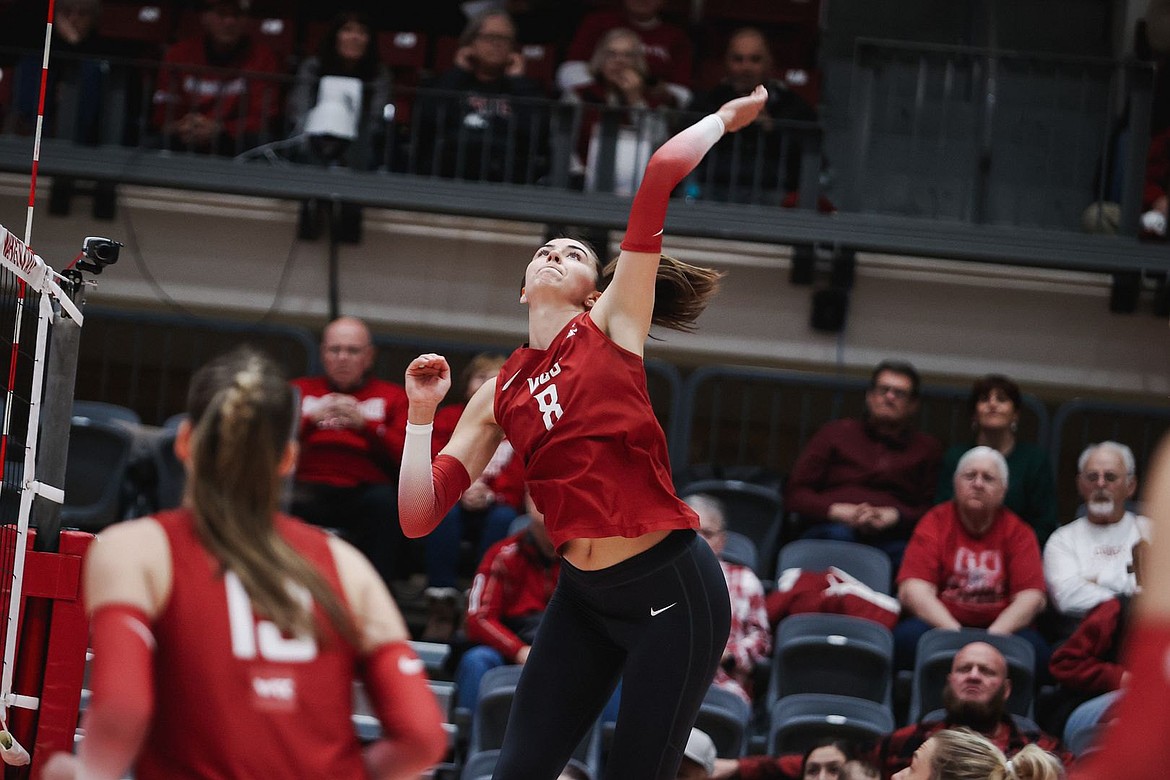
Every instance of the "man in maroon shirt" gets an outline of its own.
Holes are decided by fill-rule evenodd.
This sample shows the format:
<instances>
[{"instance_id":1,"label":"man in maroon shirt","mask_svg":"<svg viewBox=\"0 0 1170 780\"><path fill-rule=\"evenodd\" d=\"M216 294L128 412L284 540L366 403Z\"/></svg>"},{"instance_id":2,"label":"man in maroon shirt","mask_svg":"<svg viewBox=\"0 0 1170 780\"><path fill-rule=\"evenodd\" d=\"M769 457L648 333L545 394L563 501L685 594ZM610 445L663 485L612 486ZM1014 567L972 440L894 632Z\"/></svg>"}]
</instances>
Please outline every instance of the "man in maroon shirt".
<instances>
[{"instance_id":1,"label":"man in maroon shirt","mask_svg":"<svg viewBox=\"0 0 1170 780\"><path fill-rule=\"evenodd\" d=\"M896 572L906 543L917 520L932 506L942 450L938 440L914 429L913 420L918 411L920 382L917 371L907 362L884 361L875 368L866 397L866 415L861 419L840 419L825 424L806 444L789 476L785 497L786 509L798 513L809 528L805 538L821 538L863 542L881 548L890 555Z\"/></svg>"},{"instance_id":2,"label":"man in maroon shirt","mask_svg":"<svg viewBox=\"0 0 1170 780\"><path fill-rule=\"evenodd\" d=\"M292 513L315 525L336 529L370 559L385 581L404 578L406 540L397 521L397 477L405 434L406 398L403 386L369 376L376 355L368 327L357 318L343 317L329 324L322 335L321 357L325 375L292 380L300 393L301 415L298 438L300 445Z\"/></svg>"}]
</instances>

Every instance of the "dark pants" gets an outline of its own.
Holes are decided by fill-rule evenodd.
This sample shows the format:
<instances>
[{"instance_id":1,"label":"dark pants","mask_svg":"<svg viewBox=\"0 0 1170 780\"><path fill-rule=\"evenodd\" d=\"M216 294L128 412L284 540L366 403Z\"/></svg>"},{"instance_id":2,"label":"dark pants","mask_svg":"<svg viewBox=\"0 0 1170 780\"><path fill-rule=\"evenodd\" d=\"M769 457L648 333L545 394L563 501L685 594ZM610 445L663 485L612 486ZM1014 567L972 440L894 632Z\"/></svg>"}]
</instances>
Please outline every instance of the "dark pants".
<instances>
[{"instance_id":1,"label":"dark pants","mask_svg":"<svg viewBox=\"0 0 1170 780\"><path fill-rule=\"evenodd\" d=\"M513 702L495 780L554 780L577 745L597 720L620 676L624 681L616 727L604 777L617 779L674 780L693 723L726 644L730 626L730 605L723 572L709 546L692 531L675 531L655 547L611 567L596 571L582 571L563 561L559 581L540 626Z\"/></svg>"},{"instance_id":2,"label":"dark pants","mask_svg":"<svg viewBox=\"0 0 1170 780\"><path fill-rule=\"evenodd\" d=\"M400 527L397 515L397 487L393 484L362 485L347 488L311 483L297 482L294 488L291 513L314 525L336 530L341 537L352 544L367 557L387 584L396 579L404 579L407 575L407 540Z\"/></svg>"}]
</instances>

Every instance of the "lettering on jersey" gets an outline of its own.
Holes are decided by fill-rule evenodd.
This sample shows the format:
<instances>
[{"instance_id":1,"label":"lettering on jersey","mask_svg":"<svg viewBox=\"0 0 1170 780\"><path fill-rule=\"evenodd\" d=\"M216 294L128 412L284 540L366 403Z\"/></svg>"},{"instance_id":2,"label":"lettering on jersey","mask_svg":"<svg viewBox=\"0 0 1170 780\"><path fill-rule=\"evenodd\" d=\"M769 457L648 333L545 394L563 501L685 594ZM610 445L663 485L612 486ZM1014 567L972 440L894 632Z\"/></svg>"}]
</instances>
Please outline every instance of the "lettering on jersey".
<instances>
[{"instance_id":1,"label":"lettering on jersey","mask_svg":"<svg viewBox=\"0 0 1170 780\"><path fill-rule=\"evenodd\" d=\"M270 662L301 663L313 660L317 655L317 643L312 635L286 637L277 625L268 620L257 620L247 593L238 576L229 570L224 576L232 650L234 657L244 660L262 659ZM312 603L308 590L289 581L287 586L293 597L307 606Z\"/></svg>"},{"instance_id":2,"label":"lettering on jersey","mask_svg":"<svg viewBox=\"0 0 1170 780\"><path fill-rule=\"evenodd\" d=\"M569 331L566 335L566 340L574 336L577 332L577 323L573 323Z\"/></svg>"},{"instance_id":3,"label":"lettering on jersey","mask_svg":"<svg viewBox=\"0 0 1170 780\"><path fill-rule=\"evenodd\" d=\"M955 552L953 572L949 576L942 589L942 595L950 600L968 604L991 603L1002 599L1006 590L1005 565L1002 552L996 549L973 550L961 545Z\"/></svg>"},{"instance_id":4,"label":"lettering on jersey","mask_svg":"<svg viewBox=\"0 0 1170 780\"><path fill-rule=\"evenodd\" d=\"M536 377L529 377L527 380L530 392L534 393L537 388L545 384L561 373L561 368L558 361L547 371L542 373Z\"/></svg>"},{"instance_id":5,"label":"lettering on jersey","mask_svg":"<svg viewBox=\"0 0 1170 780\"><path fill-rule=\"evenodd\" d=\"M294 701L296 697L295 681L288 677L278 677L274 678L262 677L256 677L252 680L254 693L261 699L289 702Z\"/></svg>"},{"instance_id":6,"label":"lettering on jersey","mask_svg":"<svg viewBox=\"0 0 1170 780\"><path fill-rule=\"evenodd\" d=\"M547 371L536 377L531 377L527 379L529 389L538 405L546 430L551 430L553 425L563 414L563 408L560 406L556 384L549 381L561 373L561 368L558 361ZM546 384L548 385L538 392L536 390Z\"/></svg>"}]
</instances>

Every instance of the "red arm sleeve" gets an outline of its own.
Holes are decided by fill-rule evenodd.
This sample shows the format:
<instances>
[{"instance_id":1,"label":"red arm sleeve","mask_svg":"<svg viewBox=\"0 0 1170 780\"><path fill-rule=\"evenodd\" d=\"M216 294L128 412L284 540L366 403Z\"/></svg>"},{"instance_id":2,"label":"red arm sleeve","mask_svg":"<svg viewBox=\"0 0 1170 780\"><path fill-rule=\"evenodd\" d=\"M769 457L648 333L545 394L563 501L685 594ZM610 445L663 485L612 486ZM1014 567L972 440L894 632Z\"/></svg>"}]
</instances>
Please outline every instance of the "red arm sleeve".
<instances>
[{"instance_id":1,"label":"red arm sleeve","mask_svg":"<svg viewBox=\"0 0 1170 780\"><path fill-rule=\"evenodd\" d=\"M670 193L683 178L695 168L707 152L724 134L723 120L712 114L672 137L652 155L632 205L626 235L620 246L623 250L644 253L658 253L661 249L663 231Z\"/></svg>"},{"instance_id":2,"label":"red arm sleeve","mask_svg":"<svg viewBox=\"0 0 1170 780\"><path fill-rule=\"evenodd\" d=\"M418 774L442 759L447 747L446 735L442 727L443 717L428 686L423 664L404 640L382 645L366 658L362 668L362 676L366 692L381 723L385 738L367 749L366 762L375 777L391 774L395 777Z\"/></svg>"},{"instance_id":3,"label":"red arm sleeve","mask_svg":"<svg viewBox=\"0 0 1170 780\"><path fill-rule=\"evenodd\" d=\"M432 531L470 485L471 481L467 470L459 460L449 455L440 455L432 461L430 473L432 479L416 478L414 469L408 469L405 457L398 490L400 524L406 536L416 538L424 536Z\"/></svg>"},{"instance_id":4,"label":"red arm sleeve","mask_svg":"<svg viewBox=\"0 0 1170 780\"><path fill-rule=\"evenodd\" d=\"M139 607L122 604L109 604L97 608L90 619L94 656L91 672L92 699L83 721L87 736L80 749L80 758L84 776L88 778L120 778L132 764L147 733L153 709L154 654L156 645L147 615Z\"/></svg>"}]
</instances>

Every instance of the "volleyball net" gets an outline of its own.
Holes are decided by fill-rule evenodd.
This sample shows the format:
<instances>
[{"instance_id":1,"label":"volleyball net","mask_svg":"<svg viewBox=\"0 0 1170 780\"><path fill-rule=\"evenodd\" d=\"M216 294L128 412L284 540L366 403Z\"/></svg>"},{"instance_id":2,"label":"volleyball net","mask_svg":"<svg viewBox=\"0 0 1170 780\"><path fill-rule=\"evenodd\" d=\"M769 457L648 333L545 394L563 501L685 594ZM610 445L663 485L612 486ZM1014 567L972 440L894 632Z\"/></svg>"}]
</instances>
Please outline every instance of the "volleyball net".
<instances>
[{"instance_id":1,"label":"volleyball net","mask_svg":"<svg viewBox=\"0 0 1170 780\"><path fill-rule=\"evenodd\" d=\"M80 309L58 282L60 277L19 238L0 225L0 367L2 393L0 429L0 611L0 641L3 649L0 679L0 718L31 749L43 725L47 736L56 732L55 748L69 749L76 720L76 703L84 670L87 627L80 602L80 551L88 541L61 539L56 521L30 530L35 508L51 507L47 514L57 519L64 496L60 475L46 481L38 472L38 451L61 425L49 425L43 410L49 349L55 324L66 321L76 329L83 323ZM64 676L72 690L46 696L44 682L49 668L66 656L73 671ZM55 698L74 702L71 723L67 712L56 725L45 720L45 706ZM63 599L71 605L54 616L54 600ZM67 435L51 446L63 451L67 443ZM42 536L34 546L32 537L39 532ZM66 643L53 650L52 641Z\"/></svg>"}]
</instances>

